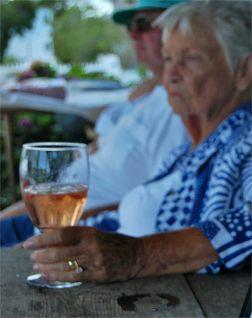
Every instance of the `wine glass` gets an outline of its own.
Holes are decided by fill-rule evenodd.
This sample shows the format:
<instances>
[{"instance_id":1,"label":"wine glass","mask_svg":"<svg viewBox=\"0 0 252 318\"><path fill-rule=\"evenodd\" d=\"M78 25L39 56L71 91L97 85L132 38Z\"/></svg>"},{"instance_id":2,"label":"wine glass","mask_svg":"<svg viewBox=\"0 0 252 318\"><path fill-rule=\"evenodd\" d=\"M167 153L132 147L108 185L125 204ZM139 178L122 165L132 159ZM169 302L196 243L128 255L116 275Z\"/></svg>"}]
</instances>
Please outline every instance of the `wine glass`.
<instances>
[{"instance_id":1,"label":"wine glass","mask_svg":"<svg viewBox=\"0 0 252 318\"><path fill-rule=\"evenodd\" d=\"M20 185L23 198L33 225L41 231L49 231L52 229L76 225L80 219L87 199L87 195L89 179L89 165L87 145L79 143L53 142L40 142L36 143L23 144L19 169L20 173ZM29 285L42 287L55 288L73 287L82 284L79 282L55 282L49 283L39 274L35 274L27 277L27 282Z\"/></svg>"}]
</instances>

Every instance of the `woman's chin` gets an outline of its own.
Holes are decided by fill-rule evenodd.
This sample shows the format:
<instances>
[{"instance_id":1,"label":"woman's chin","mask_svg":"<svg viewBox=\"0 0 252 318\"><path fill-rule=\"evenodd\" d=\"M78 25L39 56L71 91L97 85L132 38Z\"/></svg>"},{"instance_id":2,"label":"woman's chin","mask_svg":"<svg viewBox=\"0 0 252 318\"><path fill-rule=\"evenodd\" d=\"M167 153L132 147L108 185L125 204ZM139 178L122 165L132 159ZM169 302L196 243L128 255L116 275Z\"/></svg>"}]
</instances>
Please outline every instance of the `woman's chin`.
<instances>
[{"instance_id":1,"label":"woman's chin","mask_svg":"<svg viewBox=\"0 0 252 318\"><path fill-rule=\"evenodd\" d=\"M192 111L186 107L185 106L184 104L177 104L173 103L172 105L171 103L171 106L174 112L175 113L181 117L187 117L192 115Z\"/></svg>"}]
</instances>

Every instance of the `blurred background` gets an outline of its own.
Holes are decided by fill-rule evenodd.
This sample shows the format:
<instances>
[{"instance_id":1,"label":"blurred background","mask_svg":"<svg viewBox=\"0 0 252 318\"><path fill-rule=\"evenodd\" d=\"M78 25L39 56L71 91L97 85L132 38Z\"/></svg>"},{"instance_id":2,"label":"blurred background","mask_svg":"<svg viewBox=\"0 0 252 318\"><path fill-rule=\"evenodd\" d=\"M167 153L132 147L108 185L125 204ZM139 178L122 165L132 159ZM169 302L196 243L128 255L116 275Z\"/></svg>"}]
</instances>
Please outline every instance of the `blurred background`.
<instances>
[{"instance_id":1,"label":"blurred background","mask_svg":"<svg viewBox=\"0 0 252 318\"><path fill-rule=\"evenodd\" d=\"M112 88L127 88L135 85L148 75L144 67L137 66L133 48L125 28L115 25L111 20L111 14L115 9L127 6L135 2L128 0L5 0L0 0L1 6L1 35L0 58L0 86L1 92L24 92L37 95L47 95L62 101L66 96L67 90L81 81L91 81L97 85L105 82ZM95 122L73 115L66 115L42 112L43 113L18 111L12 114L7 128L2 111L0 126L1 148L1 176L0 209L6 207L15 199L20 198L18 179L18 165L22 143L37 141L68 141L89 142L93 139L92 130ZM11 151L13 155L13 169L14 185L10 183L9 155L6 150L9 146L6 142L6 129L11 130Z\"/></svg>"}]
</instances>

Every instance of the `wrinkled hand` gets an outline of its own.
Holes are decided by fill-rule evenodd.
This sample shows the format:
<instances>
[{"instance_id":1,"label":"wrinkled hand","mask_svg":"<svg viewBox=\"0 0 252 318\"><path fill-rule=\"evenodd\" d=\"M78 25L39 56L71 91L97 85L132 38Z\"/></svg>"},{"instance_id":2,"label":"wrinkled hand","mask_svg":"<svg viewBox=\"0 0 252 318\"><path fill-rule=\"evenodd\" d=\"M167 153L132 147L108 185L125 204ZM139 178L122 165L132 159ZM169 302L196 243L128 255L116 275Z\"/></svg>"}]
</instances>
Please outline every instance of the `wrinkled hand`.
<instances>
[{"instance_id":1,"label":"wrinkled hand","mask_svg":"<svg viewBox=\"0 0 252 318\"><path fill-rule=\"evenodd\" d=\"M41 273L49 281L65 281L72 282L76 281L105 282L130 279L137 276L144 264L144 259L143 244L141 239L129 237L114 233L105 233L91 227L79 227L78 226L52 230L49 230L42 234L28 239L23 245L24 248L35 249L31 254L31 260L34 262L33 269ZM82 272L78 273L70 268L68 264L69 260L76 260L79 266L83 268Z\"/></svg>"}]
</instances>

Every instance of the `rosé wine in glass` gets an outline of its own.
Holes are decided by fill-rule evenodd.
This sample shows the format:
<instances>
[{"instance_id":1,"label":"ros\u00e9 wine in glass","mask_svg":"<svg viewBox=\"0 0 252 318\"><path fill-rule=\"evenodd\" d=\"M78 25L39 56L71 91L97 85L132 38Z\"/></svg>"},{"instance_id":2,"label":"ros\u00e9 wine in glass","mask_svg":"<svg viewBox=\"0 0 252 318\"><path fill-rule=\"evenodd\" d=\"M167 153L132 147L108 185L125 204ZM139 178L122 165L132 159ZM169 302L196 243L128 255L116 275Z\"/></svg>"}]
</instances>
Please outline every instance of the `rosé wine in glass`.
<instances>
[{"instance_id":1,"label":"ros\u00e9 wine in glass","mask_svg":"<svg viewBox=\"0 0 252 318\"><path fill-rule=\"evenodd\" d=\"M77 143L50 142L32 143L23 145L20 163L20 185L23 198L33 225L42 231L69 226L73 226L77 224L81 217L86 203L88 190L89 176L89 164L87 148L85 144ZM39 274L28 276L27 281L28 285L51 288L63 288L76 286L82 284L79 282L48 282Z\"/></svg>"},{"instance_id":2,"label":"ros\u00e9 wine in glass","mask_svg":"<svg viewBox=\"0 0 252 318\"><path fill-rule=\"evenodd\" d=\"M37 227L42 230L76 225L80 219L86 203L88 190L87 186L80 184L67 185L55 184L41 184L27 187L24 189L22 195L26 206L33 224Z\"/></svg>"}]
</instances>

